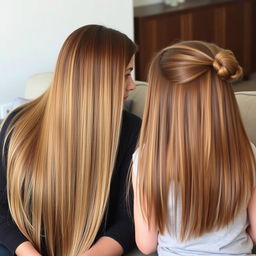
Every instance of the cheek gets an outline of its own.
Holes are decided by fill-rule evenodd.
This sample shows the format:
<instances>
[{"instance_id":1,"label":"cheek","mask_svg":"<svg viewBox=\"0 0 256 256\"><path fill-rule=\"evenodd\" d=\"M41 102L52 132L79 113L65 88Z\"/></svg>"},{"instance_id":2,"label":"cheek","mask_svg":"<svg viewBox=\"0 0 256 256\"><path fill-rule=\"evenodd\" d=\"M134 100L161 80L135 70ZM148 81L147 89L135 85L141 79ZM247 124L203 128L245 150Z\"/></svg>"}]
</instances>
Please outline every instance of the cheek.
<instances>
[{"instance_id":1,"label":"cheek","mask_svg":"<svg viewBox=\"0 0 256 256\"><path fill-rule=\"evenodd\" d=\"M125 90L128 90L129 88L129 84L130 82L128 77L125 81Z\"/></svg>"},{"instance_id":2,"label":"cheek","mask_svg":"<svg viewBox=\"0 0 256 256\"><path fill-rule=\"evenodd\" d=\"M133 77L130 77L126 79L125 84L125 89L127 90L131 89L135 87L135 83L133 79L131 78Z\"/></svg>"}]
</instances>

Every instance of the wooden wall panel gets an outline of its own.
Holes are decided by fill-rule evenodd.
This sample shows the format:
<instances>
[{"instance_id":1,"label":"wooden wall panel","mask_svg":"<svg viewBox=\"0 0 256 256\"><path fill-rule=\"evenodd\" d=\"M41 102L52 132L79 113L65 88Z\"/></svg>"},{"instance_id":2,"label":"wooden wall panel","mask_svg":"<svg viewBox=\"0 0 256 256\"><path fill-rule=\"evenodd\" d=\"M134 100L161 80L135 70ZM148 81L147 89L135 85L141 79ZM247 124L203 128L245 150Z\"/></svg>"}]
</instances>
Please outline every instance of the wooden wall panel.
<instances>
[{"instance_id":1,"label":"wooden wall panel","mask_svg":"<svg viewBox=\"0 0 256 256\"><path fill-rule=\"evenodd\" d=\"M252 68L255 73L256 71L256 1L254 0L252 3L252 13L253 11L252 16Z\"/></svg>"},{"instance_id":2,"label":"wooden wall panel","mask_svg":"<svg viewBox=\"0 0 256 256\"><path fill-rule=\"evenodd\" d=\"M203 2L194 0L193 3L193 8L189 8L192 2L188 2L182 7L175 9L169 7L169 9L163 5L156 5L156 12L153 5L144 9L140 7L138 17L135 10L135 40L139 47L139 52L136 61L136 79L145 81L149 63L156 52L170 44L183 40L202 40L215 43L222 47L231 49L237 57L247 75L251 72L256 70L256 37L256 0L209 0L207 4L195 6L195 2ZM145 9L145 15L142 13Z\"/></svg>"},{"instance_id":3,"label":"wooden wall panel","mask_svg":"<svg viewBox=\"0 0 256 256\"><path fill-rule=\"evenodd\" d=\"M230 49L233 51L239 62L244 69L245 73L248 73L251 65L250 61L251 49L251 44L250 46L251 38L251 11L250 7L249 2L233 2L235 3L225 6L225 44L223 47Z\"/></svg>"},{"instance_id":4,"label":"wooden wall panel","mask_svg":"<svg viewBox=\"0 0 256 256\"><path fill-rule=\"evenodd\" d=\"M137 24L141 21L135 19L135 34L140 31L144 31L136 37L135 41L139 49L138 54L136 57L136 79L144 81L146 80L146 75L148 70L149 64L156 52L165 47L175 42L180 41L181 37L181 17L178 15L171 15L173 16L166 15L162 15L164 16L149 18L145 18L142 23L144 24Z\"/></svg>"},{"instance_id":5,"label":"wooden wall panel","mask_svg":"<svg viewBox=\"0 0 256 256\"><path fill-rule=\"evenodd\" d=\"M214 14L215 16L214 8L202 8L204 9L194 10L191 15L192 17L191 21L192 31L192 35L190 39L191 40L201 40L209 42L215 42L215 21Z\"/></svg>"}]
</instances>

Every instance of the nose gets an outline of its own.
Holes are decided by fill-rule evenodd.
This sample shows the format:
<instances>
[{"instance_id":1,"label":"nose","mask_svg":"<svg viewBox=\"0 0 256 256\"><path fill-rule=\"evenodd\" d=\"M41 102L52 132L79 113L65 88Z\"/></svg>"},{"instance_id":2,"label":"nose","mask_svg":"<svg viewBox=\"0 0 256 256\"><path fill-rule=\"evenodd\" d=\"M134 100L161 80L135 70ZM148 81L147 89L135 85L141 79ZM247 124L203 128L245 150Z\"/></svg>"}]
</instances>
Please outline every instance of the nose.
<instances>
[{"instance_id":1,"label":"nose","mask_svg":"<svg viewBox=\"0 0 256 256\"><path fill-rule=\"evenodd\" d=\"M132 77L130 75L127 81L126 88L127 91L134 90L136 87L136 85Z\"/></svg>"}]
</instances>

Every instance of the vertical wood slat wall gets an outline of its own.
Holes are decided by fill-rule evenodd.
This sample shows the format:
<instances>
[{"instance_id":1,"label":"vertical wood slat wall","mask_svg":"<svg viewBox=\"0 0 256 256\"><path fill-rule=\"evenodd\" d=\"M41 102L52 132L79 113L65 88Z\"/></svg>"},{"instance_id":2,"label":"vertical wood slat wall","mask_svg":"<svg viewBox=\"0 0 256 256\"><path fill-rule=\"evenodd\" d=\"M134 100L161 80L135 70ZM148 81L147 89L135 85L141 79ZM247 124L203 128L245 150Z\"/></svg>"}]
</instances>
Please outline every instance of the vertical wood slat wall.
<instances>
[{"instance_id":1,"label":"vertical wood slat wall","mask_svg":"<svg viewBox=\"0 0 256 256\"><path fill-rule=\"evenodd\" d=\"M155 53L166 46L181 40L202 40L215 43L224 48L230 49L234 52L243 68L246 76L256 71L256 0L209 0L207 5L201 5L190 7L189 0L187 0L185 7L175 8L166 7L162 4L155 5L160 11L156 12L152 11L155 6L148 6L134 8L135 20L135 41L138 45L138 54L136 58L136 79L145 81L148 68L150 62ZM193 0L193 3L199 2L203 0Z\"/></svg>"},{"instance_id":2,"label":"vertical wood slat wall","mask_svg":"<svg viewBox=\"0 0 256 256\"><path fill-rule=\"evenodd\" d=\"M255 73L256 69L256 1L254 0L252 4L252 18L253 20L252 25L252 69Z\"/></svg>"}]
</instances>

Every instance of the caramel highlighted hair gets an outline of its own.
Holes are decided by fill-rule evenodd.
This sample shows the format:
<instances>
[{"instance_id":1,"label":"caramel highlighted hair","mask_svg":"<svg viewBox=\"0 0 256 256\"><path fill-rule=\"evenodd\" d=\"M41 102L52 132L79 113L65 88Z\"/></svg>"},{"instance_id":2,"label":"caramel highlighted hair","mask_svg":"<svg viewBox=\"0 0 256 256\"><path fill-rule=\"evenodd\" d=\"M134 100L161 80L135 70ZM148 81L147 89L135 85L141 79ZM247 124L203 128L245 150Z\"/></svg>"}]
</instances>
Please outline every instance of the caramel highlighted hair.
<instances>
[{"instance_id":1,"label":"caramel highlighted hair","mask_svg":"<svg viewBox=\"0 0 256 256\"><path fill-rule=\"evenodd\" d=\"M97 25L87 25L73 32L66 40L60 52L51 86L42 96L26 105L20 110L9 128L10 140L8 156L7 184L9 204L12 216L22 233L32 242L36 249L40 251L43 244L47 249L47 256L76 256L89 249L94 241L103 219L108 199L112 173L114 166L119 137L123 101L126 67L135 52L135 45L127 36L117 31Z\"/></svg>"},{"instance_id":2,"label":"caramel highlighted hair","mask_svg":"<svg viewBox=\"0 0 256 256\"><path fill-rule=\"evenodd\" d=\"M200 236L205 233L226 226L236 217L240 210L246 208L252 191L255 167L255 161L251 146L242 123L238 107L230 82L234 81L242 76L242 70L232 52L220 48L215 45L198 41L188 41L179 43L164 49L156 55L151 65L148 77L149 85L145 108L139 145L138 182L139 195L144 215L148 220L154 220L162 234L166 228L172 232L176 225L169 225L169 221L174 224L176 220L169 220L168 200L172 195L174 203L173 215L177 217L177 210L181 203L181 216L180 239L184 240Z\"/></svg>"}]
</instances>

